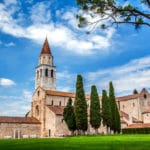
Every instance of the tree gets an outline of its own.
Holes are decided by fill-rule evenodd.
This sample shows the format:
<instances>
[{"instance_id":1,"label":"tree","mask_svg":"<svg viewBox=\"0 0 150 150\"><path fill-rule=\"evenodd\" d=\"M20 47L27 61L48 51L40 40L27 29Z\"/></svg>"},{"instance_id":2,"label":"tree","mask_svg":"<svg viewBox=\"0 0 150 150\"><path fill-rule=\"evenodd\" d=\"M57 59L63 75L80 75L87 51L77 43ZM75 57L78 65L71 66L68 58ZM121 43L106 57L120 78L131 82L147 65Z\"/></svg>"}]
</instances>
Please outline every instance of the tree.
<instances>
[{"instance_id":1,"label":"tree","mask_svg":"<svg viewBox=\"0 0 150 150\"><path fill-rule=\"evenodd\" d=\"M105 126L106 124L107 130L107 134L108 132L109 127L111 127L111 112L110 101L107 95L107 94L106 90L102 90L102 113L103 125Z\"/></svg>"},{"instance_id":2,"label":"tree","mask_svg":"<svg viewBox=\"0 0 150 150\"><path fill-rule=\"evenodd\" d=\"M146 26L150 27L150 0L140 0L135 2L132 0L123 0L125 1L121 3L121 1L117 0L77 0L77 3L82 11L82 13L78 14L77 17L79 20L79 26L81 27L89 25L93 25L95 27L100 25L103 29L114 25L118 26L120 24L129 24L133 25L136 29L143 25Z\"/></svg>"},{"instance_id":3,"label":"tree","mask_svg":"<svg viewBox=\"0 0 150 150\"><path fill-rule=\"evenodd\" d=\"M72 131L72 135L76 129L76 123L75 118L74 109L72 105L72 99L70 98L69 97L68 102L65 108L64 107L63 117L67 125L69 130Z\"/></svg>"},{"instance_id":4,"label":"tree","mask_svg":"<svg viewBox=\"0 0 150 150\"><path fill-rule=\"evenodd\" d=\"M138 92L135 88L133 91L133 94L138 94Z\"/></svg>"},{"instance_id":5,"label":"tree","mask_svg":"<svg viewBox=\"0 0 150 150\"><path fill-rule=\"evenodd\" d=\"M85 97L84 89L83 88L83 84L82 77L81 75L77 75L76 89L75 102L74 108L75 112L76 125L77 129L79 132L80 135L80 131L86 132L84 131L86 131L88 126L87 123L88 125L87 114L87 105Z\"/></svg>"},{"instance_id":6,"label":"tree","mask_svg":"<svg viewBox=\"0 0 150 150\"><path fill-rule=\"evenodd\" d=\"M94 84L91 88L90 104L90 122L91 126L95 129L95 133L98 133L97 129L100 127L101 121L100 107L100 103L99 96L97 92L97 89L95 85Z\"/></svg>"},{"instance_id":7,"label":"tree","mask_svg":"<svg viewBox=\"0 0 150 150\"><path fill-rule=\"evenodd\" d=\"M116 132L120 133L121 126L120 119L119 111L116 103L115 95L113 85L111 81L109 84L109 96L111 111L111 127L110 125L111 130L113 130L115 134Z\"/></svg>"}]
</instances>

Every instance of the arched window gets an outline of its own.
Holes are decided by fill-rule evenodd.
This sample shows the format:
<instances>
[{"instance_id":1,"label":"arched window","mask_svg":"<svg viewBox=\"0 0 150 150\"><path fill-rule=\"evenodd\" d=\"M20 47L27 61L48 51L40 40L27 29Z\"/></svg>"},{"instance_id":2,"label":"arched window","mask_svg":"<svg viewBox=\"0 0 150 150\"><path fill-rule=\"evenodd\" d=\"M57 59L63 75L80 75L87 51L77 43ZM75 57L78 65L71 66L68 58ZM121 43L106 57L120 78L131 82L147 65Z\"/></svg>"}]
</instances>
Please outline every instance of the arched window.
<instances>
[{"instance_id":1,"label":"arched window","mask_svg":"<svg viewBox=\"0 0 150 150\"><path fill-rule=\"evenodd\" d=\"M148 98L147 97L146 93L145 95L144 93L144 99Z\"/></svg>"},{"instance_id":2,"label":"arched window","mask_svg":"<svg viewBox=\"0 0 150 150\"><path fill-rule=\"evenodd\" d=\"M37 104L36 109L36 113L35 111L37 117L38 115L39 117L39 106Z\"/></svg>"},{"instance_id":3,"label":"arched window","mask_svg":"<svg viewBox=\"0 0 150 150\"><path fill-rule=\"evenodd\" d=\"M45 76L48 77L48 69L46 69L45 72Z\"/></svg>"},{"instance_id":4,"label":"arched window","mask_svg":"<svg viewBox=\"0 0 150 150\"><path fill-rule=\"evenodd\" d=\"M53 73L54 73L52 69L51 71L51 77L53 77Z\"/></svg>"},{"instance_id":5,"label":"arched window","mask_svg":"<svg viewBox=\"0 0 150 150\"><path fill-rule=\"evenodd\" d=\"M59 106L61 106L61 101L59 101Z\"/></svg>"},{"instance_id":6,"label":"arched window","mask_svg":"<svg viewBox=\"0 0 150 150\"><path fill-rule=\"evenodd\" d=\"M53 99L51 102L51 105L53 105Z\"/></svg>"},{"instance_id":7,"label":"arched window","mask_svg":"<svg viewBox=\"0 0 150 150\"><path fill-rule=\"evenodd\" d=\"M40 69L40 77L42 77L42 69Z\"/></svg>"},{"instance_id":8,"label":"arched window","mask_svg":"<svg viewBox=\"0 0 150 150\"><path fill-rule=\"evenodd\" d=\"M40 95L40 91L38 91L37 93L38 97Z\"/></svg>"}]
</instances>

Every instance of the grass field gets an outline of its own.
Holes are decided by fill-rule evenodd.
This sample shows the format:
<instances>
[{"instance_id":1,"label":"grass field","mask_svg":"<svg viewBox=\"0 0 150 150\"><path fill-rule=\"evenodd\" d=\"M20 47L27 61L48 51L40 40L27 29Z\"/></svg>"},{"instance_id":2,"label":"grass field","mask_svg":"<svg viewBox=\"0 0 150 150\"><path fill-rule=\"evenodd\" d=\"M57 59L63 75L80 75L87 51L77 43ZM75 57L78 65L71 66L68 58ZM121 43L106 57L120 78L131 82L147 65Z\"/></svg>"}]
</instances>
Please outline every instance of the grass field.
<instances>
[{"instance_id":1,"label":"grass field","mask_svg":"<svg viewBox=\"0 0 150 150\"><path fill-rule=\"evenodd\" d=\"M53 139L30 139L8 140L0 140L0 150L150 150L150 135L112 135L108 136L88 136L72 137Z\"/></svg>"}]
</instances>

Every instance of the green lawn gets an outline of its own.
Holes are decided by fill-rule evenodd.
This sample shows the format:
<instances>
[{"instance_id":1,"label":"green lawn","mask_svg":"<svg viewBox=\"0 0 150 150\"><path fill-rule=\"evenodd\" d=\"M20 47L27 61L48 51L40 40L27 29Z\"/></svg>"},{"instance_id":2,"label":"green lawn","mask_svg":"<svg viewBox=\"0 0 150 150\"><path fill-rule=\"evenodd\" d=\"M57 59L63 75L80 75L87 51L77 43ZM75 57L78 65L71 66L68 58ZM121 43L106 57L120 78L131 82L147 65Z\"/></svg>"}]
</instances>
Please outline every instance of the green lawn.
<instances>
[{"instance_id":1,"label":"green lawn","mask_svg":"<svg viewBox=\"0 0 150 150\"><path fill-rule=\"evenodd\" d=\"M72 137L53 139L30 139L10 140L0 140L0 150L31 150L29 149L36 150L150 150L150 135L112 135L108 136L88 136Z\"/></svg>"}]
</instances>

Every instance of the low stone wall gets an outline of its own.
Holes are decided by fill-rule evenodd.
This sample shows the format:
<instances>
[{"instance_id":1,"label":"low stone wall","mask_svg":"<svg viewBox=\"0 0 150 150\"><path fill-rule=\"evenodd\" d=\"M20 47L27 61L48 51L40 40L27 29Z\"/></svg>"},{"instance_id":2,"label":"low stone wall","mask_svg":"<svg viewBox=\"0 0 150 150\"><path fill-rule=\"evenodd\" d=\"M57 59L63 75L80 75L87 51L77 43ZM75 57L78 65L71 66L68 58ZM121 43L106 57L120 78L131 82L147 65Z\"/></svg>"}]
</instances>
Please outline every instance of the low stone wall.
<instances>
[{"instance_id":1,"label":"low stone wall","mask_svg":"<svg viewBox=\"0 0 150 150\"><path fill-rule=\"evenodd\" d=\"M40 137L40 124L28 124L12 123L0 123L0 136L1 140L3 138L7 139L14 138L20 139L18 138L36 138Z\"/></svg>"}]
</instances>

